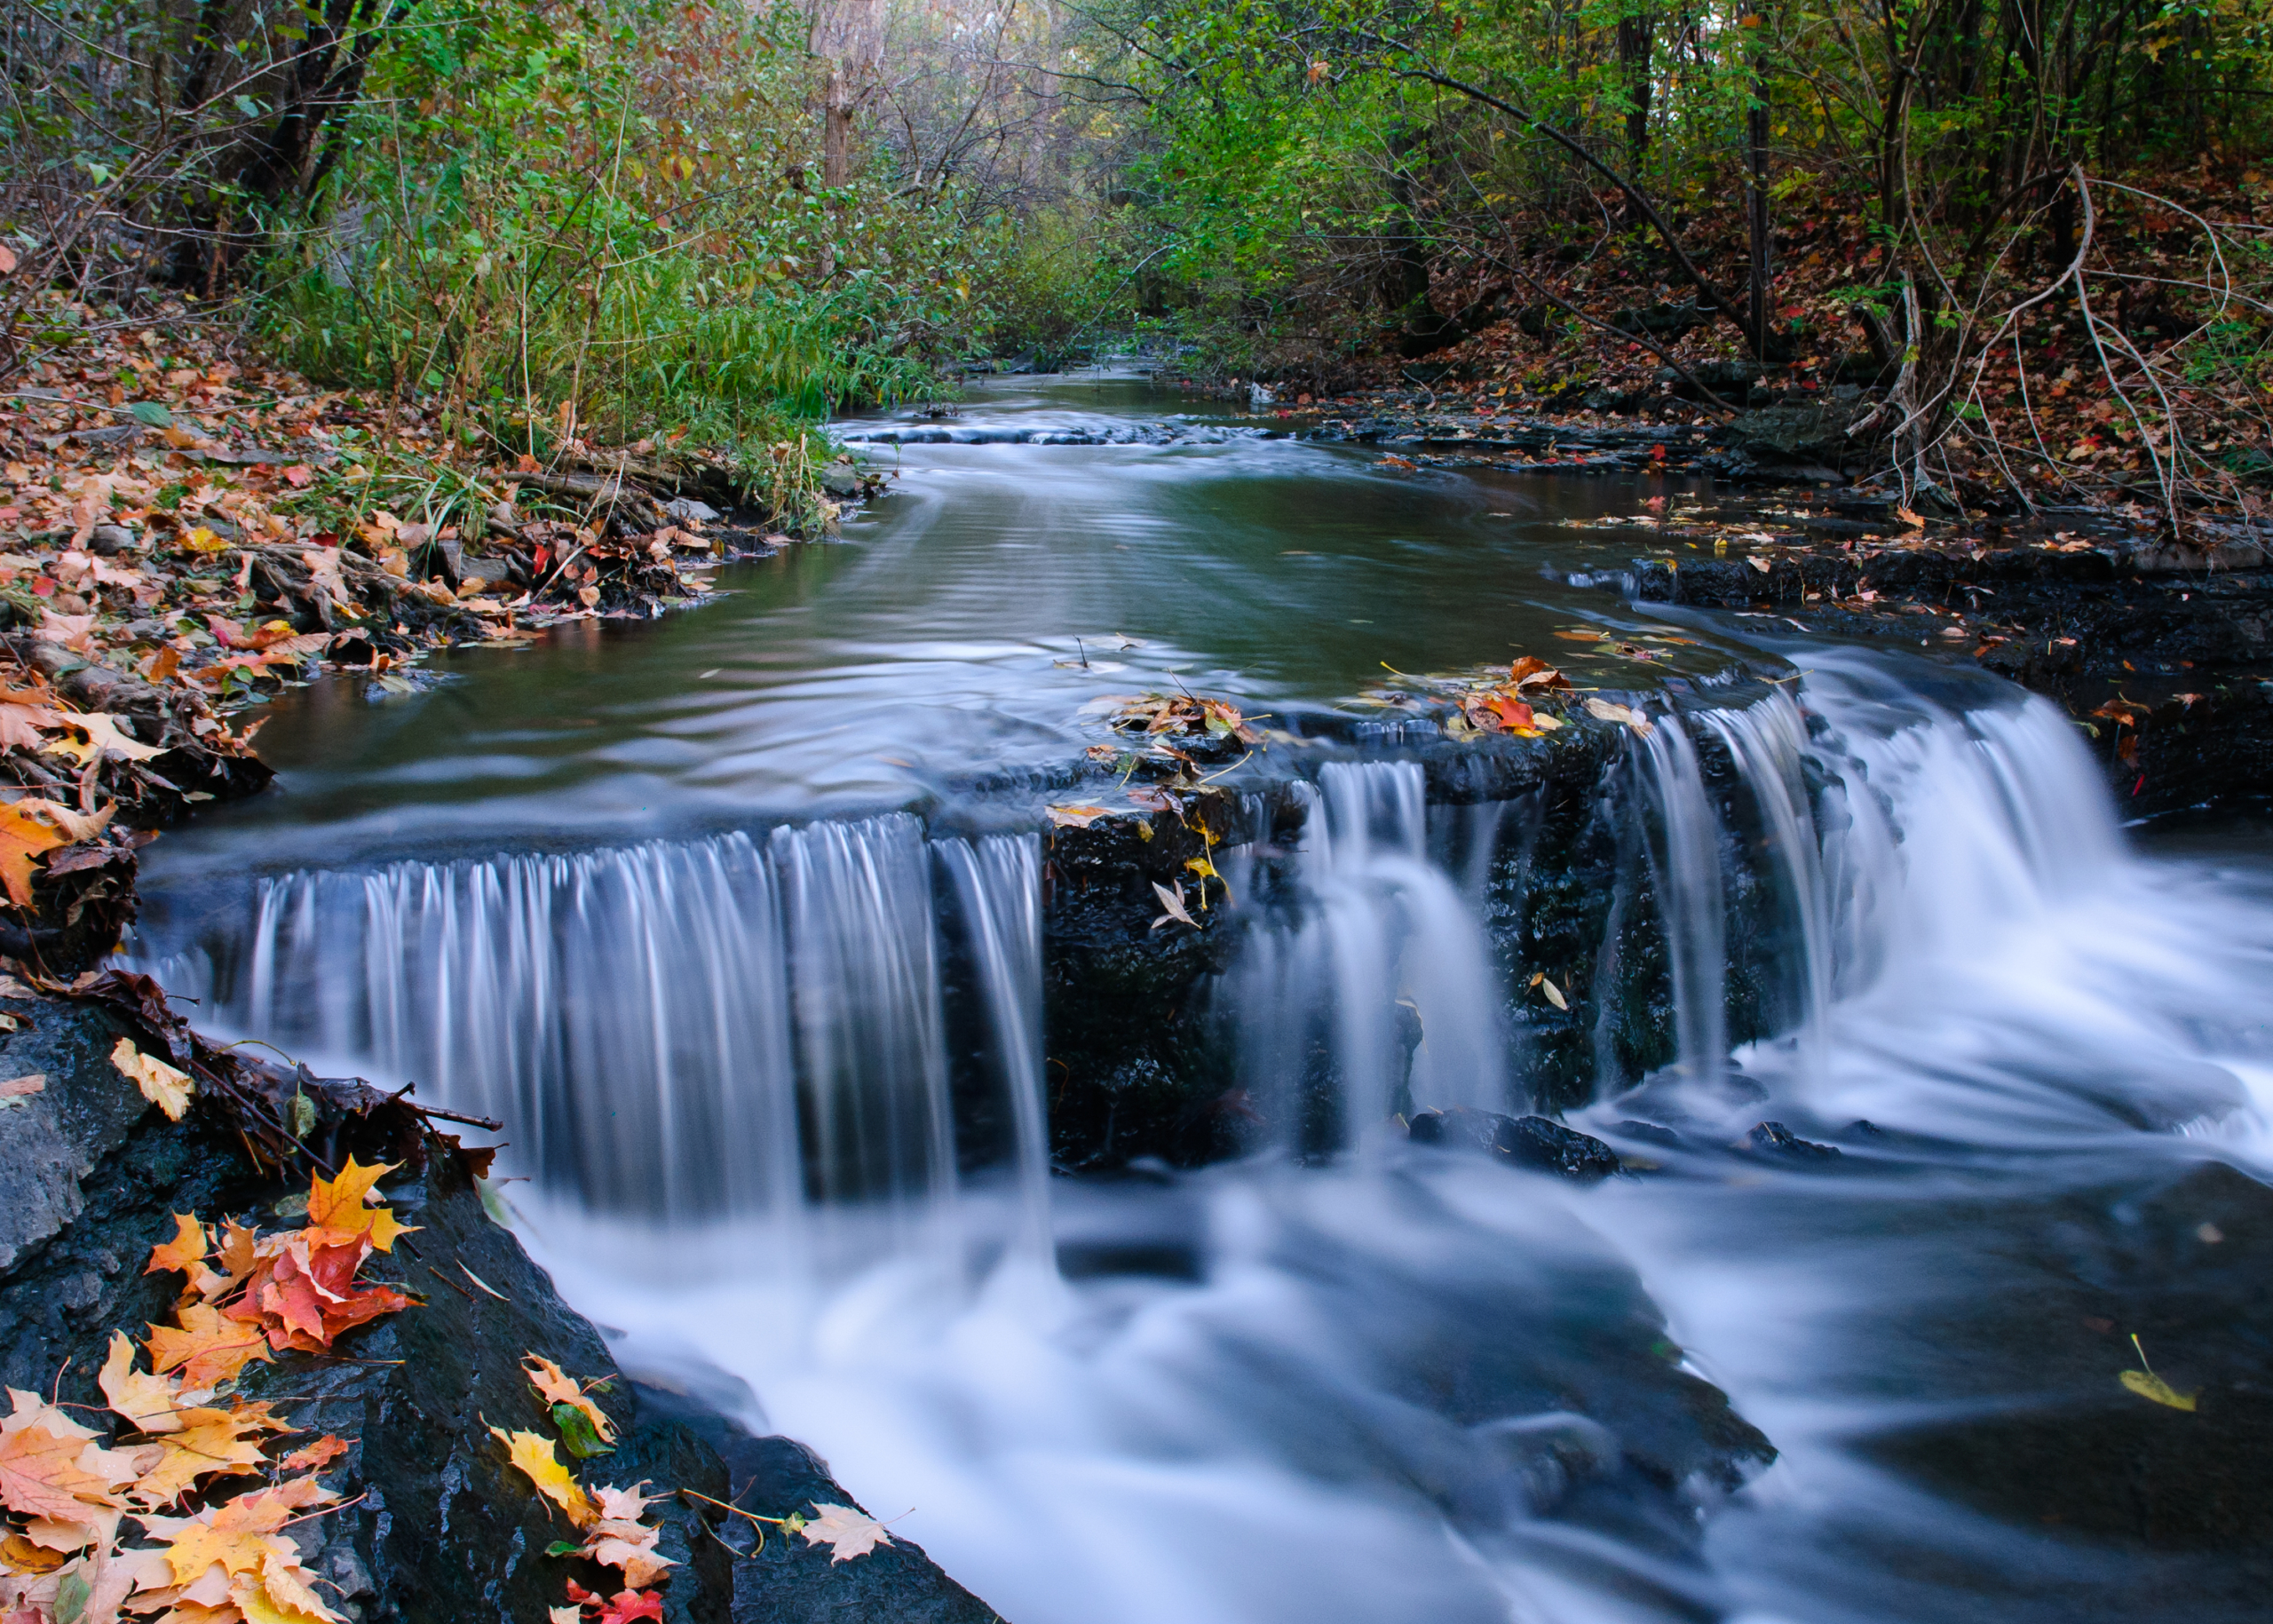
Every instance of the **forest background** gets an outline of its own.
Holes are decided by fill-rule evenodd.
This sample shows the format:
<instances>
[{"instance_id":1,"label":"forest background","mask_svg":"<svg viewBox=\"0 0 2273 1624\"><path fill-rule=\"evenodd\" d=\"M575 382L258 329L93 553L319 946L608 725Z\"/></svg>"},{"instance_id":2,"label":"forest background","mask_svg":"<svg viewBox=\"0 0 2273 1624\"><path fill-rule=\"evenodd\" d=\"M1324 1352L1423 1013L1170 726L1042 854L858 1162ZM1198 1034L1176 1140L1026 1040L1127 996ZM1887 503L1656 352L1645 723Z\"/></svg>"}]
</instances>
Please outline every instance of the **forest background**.
<instances>
[{"instance_id":1,"label":"forest background","mask_svg":"<svg viewBox=\"0 0 2273 1624\"><path fill-rule=\"evenodd\" d=\"M568 444L705 445L782 510L812 479L811 425L845 408L942 394L968 360L1019 356L1044 368L1144 345L1206 379L1265 381L1287 402L1374 383L1462 392L1486 406L1714 415L1777 386L1862 397L1865 430L1910 489L2124 503L2183 530L2196 514L2264 511L2273 383L2273 164L2262 164L2273 86L2273 0L1448 0L1430 5L1365 0L837 0L749 9L619 0L0 0L7 58L0 199L0 381L24 387L91 338L228 322L277 363L420 418L428 458L550 462Z\"/></svg>"}]
</instances>

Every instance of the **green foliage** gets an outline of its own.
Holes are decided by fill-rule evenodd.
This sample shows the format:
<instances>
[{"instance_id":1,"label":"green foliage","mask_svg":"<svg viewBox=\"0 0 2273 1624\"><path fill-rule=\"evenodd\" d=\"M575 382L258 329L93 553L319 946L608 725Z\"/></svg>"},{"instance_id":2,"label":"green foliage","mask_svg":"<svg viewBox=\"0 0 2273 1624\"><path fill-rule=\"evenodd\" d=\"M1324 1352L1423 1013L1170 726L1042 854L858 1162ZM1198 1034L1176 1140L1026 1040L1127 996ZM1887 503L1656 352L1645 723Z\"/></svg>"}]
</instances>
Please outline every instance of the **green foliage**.
<instances>
[{"instance_id":1,"label":"green foliage","mask_svg":"<svg viewBox=\"0 0 2273 1624\"><path fill-rule=\"evenodd\" d=\"M754 481L768 484L780 460L766 448L832 411L927 391L969 285L957 246L867 185L821 190L807 165L806 61L788 13L616 11L445 14L393 41L372 63L371 96L350 121L323 226L294 234L271 269L266 324L290 360L320 377L449 401L455 433L542 456L566 432L622 441L647 434L741 448Z\"/></svg>"}]
</instances>

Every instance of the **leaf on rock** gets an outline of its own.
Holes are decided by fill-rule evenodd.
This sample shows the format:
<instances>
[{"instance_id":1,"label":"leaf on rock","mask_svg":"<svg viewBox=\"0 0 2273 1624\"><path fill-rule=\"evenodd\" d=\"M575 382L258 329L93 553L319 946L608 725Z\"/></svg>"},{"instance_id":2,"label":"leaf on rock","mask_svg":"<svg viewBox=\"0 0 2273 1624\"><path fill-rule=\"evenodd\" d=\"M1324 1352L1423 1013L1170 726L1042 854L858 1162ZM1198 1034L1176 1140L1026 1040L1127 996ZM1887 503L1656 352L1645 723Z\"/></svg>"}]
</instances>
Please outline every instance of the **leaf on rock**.
<instances>
[{"instance_id":1,"label":"leaf on rock","mask_svg":"<svg viewBox=\"0 0 2273 1624\"><path fill-rule=\"evenodd\" d=\"M140 1475L140 1452L108 1450L94 1441L98 1435L30 1392L11 1388L13 1414L0 1421L0 1502L20 1515L69 1523L86 1523L95 1508L117 1505L113 1487Z\"/></svg>"},{"instance_id":2,"label":"leaf on rock","mask_svg":"<svg viewBox=\"0 0 2273 1624\"><path fill-rule=\"evenodd\" d=\"M878 1542L891 1543L891 1536L881 1524L859 1510L840 1505L812 1502L815 1514L800 1531L810 1545L828 1544L833 1549L832 1564L869 1553Z\"/></svg>"},{"instance_id":3,"label":"leaf on rock","mask_svg":"<svg viewBox=\"0 0 2273 1624\"><path fill-rule=\"evenodd\" d=\"M146 1099L157 1105L170 1121L178 1121L183 1118L194 1089L190 1076L153 1056L142 1054L131 1039L121 1037L110 1055L114 1066L138 1086Z\"/></svg>"},{"instance_id":4,"label":"leaf on rock","mask_svg":"<svg viewBox=\"0 0 2273 1624\"><path fill-rule=\"evenodd\" d=\"M1199 923L1189 913L1184 899L1182 883L1178 879L1173 890L1154 881L1152 885L1165 912L1153 921L1150 928L1155 931L1172 923L1179 923L1196 930L1201 929Z\"/></svg>"},{"instance_id":5,"label":"leaf on rock","mask_svg":"<svg viewBox=\"0 0 2273 1624\"><path fill-rule=\"evenodd\" d=\"M174 1217L178 1226L176 1239L154 1248L145 1272L178 1271L188 1272L202 1262L207 1252L207 1237L204 1228L194 1215L176 1214Z\"/></svg>"},{"instance_id":6,"label":"leaf on rock","mask_svg":"<svg viewBox=\"0 0 2273 1624\"><path fill-rule=\"evenodd\" d=\"M1590 696L1585 702L1587 712L1597 719L1625 725L1639 737L1647 737L1653 730L1652 724L1645 717L1628 706Z\"/></svg>"},{"instance_id":7,"label":"leaf on rock","mask_svg":"<svg viewBox=\"0 0 2273 1624\"><path fill-rule=\"evenodd\" d=\"M352 1446L348 1441L333 1435L327 1435L285 1455L279 1465L287 1472L321 1471L333 1462L348 1453Z\"/></svg>"},{"instance_id":8,"label":"leaf on rock","mask_svg":"<svg viewBox=\"0 0 2273 1624\"><path fill-rule=\"evenodd\" d=\"M238 1474L257 1470L266 1464L257 1434L289 1429L273 1416L266 1405L236 1402L227 1409L203 1407L180 1411L176 1417L179 1430L168 1431L157 1440L163 1455L139 1477L129 1493L139 1505L154 1508L173 1503L202 1477L214 1474Z\"/></svg>"},{"instance_id":9,"label":"leaf on rock","mask_svg":"<svg viewBox=\"0 0 2273 1624\"><path fill-rule=\"evenodd\" d=\"M509 1448L511 1464L527 1477L537 1491L560 1509L578 1529L589 1529L600 1519L598 1508L558 1458L552 1442L534 1432L520 1430L510 1434L494 1426L488 1430Z\"/></svg>"},{"instance_id":10,"label":"leaf on rock","mask_svg":"<svg viewBox=\"0 0 2273 1624\"><path fill-rule=\"evenodd\" d=\"M2186 1413L2196 1412L2198 1392L2179 1390L2148 1368L2127 1369L2120 1373L2119 1380L2126 1389L2157 1404ZM2141 1355L2142 1367L2148 1365L2137 1336L2134 1333L2131 1339Z\"/></svg>"},{"instance_id":11,"label":"leaf on rock","mask_svg":"<svg viewBox=\"0 0 2273 1624\"><path fill-rule=\"evenodd\" d=\"M218 1309L204 1304L189 1304L177 1311L178 1327L152 1326L148 1347L154 1369L161 1374L179 1368L186 1389L208 1391L235 1376L246 1362L271 1360L272 1353L259 1327L230 1319Z\"/></svg>"},{"instance_id":12,"label":"leaf on rock","mask_svg":"<svg viewBox=\"0 0 2273 1624\"><path fill-rule=\"evenodd\" d=\"M144 744L119 730L119 717L105 713L91 712L69 715L62 718L67 727L87 734L85 743L67 740L51 741L49 749L71 756L83 765L100 759L147 760L166 754L166 747Z\"/></svg>"},{"instance_id":13,"label":"leaf on rock","mask_svg":"<svg viewBox=\"0 0 2273 1624\"><path fill-rule=\"evenodd\" d=\"M1053 827L1086 828L1100 819L1109 815L1108 809L1091 805L1053 805L1045 809ZM1110 753L1112 747L1102 747Z\"/></svg>"},{"instance_id":14,"label":"leaf on rock","mask_svg":"<svg viewBox=\"0 0 2273 1624\"><path fill-rule=\"evenodd\" d=\"M313 1177L308 1207L309 1225L349 1235L368 1233L376 1250L388 1252L396 1235L416 1231L396 1223L390 1207L365 1204L372 1187L380 1176L393 1170L398 1164L359 1165L351 1154L337 1178L328 1181L319 1174Z\"/></svg>"},{"instance_id":15,"label":"leaf on rock","mask_svg":"<svg viewBox=\"0 0 2273 1624\"><path fill-rule=\"evenodd\" d=\"M589 1397L586 1386L567 1375L556 1363L532 1351L527 1354L522 1367L535 1390L555 1412L565 1406L577 1413L602 1444L612 1443L615 1437L614 1424Z\"/></svg>"},{"instance_id":16,"label":"leaf on rock","mask_svg":"<svg viewBox=\"0 0 2273 1624\"><path fill-rule=\"evenodd\" d=\"M107 1358L99 1375L99 1383L112 1409L147 1434L172 1433L182 1427L180 1398L182 1382L178 1377L141 1373L135 1368L135 1347L123 1332L113 1332Z\"/></svg>"},{"instance_id":17,"label":"leaf on rock","mask_svg":"<svg viewBox=\"0 0 2273 1624\"><path fill-rule=\"evenodd\" d=\"M4 884L8 898L20 908L32 906L31 881L35 857L69 843L67 836L32 813L35 809L48 803L26 800L0 806L0 884Z\"/></svg>"}]
</instances>

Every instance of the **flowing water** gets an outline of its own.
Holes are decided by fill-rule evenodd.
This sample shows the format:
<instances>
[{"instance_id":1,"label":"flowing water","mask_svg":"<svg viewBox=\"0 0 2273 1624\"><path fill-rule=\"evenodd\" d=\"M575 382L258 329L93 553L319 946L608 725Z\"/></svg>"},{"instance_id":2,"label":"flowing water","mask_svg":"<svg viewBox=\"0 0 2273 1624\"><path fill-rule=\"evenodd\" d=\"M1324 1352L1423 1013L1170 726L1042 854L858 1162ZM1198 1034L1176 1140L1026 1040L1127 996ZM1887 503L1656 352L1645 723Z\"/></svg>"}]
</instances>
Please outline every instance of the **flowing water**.
<instances>
[{"instance_id":1,"label":"flowing water","mask_svg":"<svg viewBox=\"0 0 2273 1624\"><path fill-rule=\"evenodd\" d=\"M2008 685L1919 660L1650 617L1551 574L1614 566L1632 546L1593 522L1673 489L1400 472L1104 380L1002 388L946 424L909 416L866 431L905 459L899 488L829 545L722 575L723 603L630 633L449 661L450 683L379 703L333 685L282 703L264 741L285 766L282 792L155 847L139 960L205 1001L204 1023L510 1121L522 1232L576 1305L626 1334L618 1352L815 1446L852 1492L1013 1620L2206 1620L2262 1616L2269 1562L2266 1269L2273 1256L2273 873L2241 847L2155 855L2121 831L2072 723ZM1620 891L1654 898L1675 1018L1667 1065L1570 1116L1637 1170L1588 1188L1403 1141L1393 1110L1528 1104L1527 976L1493 934L1527 813L1517 804L1429 805L1423 771L1394 749L1283 758L1300 834L1224 854L1243 930L1211 996L1260 1121L1250 1155L1199 1171L1053 1178L1047 1158L1042 853L1031 804L1087 742L1086 701L1179 677L1300 725L1379 674L1503 660L1581 623L1614 627L1683 671L1602 787L1596 814L1630 835ZM1730 1051L1735 924L1746 907L1770 918L1772 1031ZM1736 691L1706 679L1742 653L1788 661L1792 681ZM2146 1359L2199 1407L2156 1406L2119 1380ZM1776 1457L1713 1422L1694 1376L1718 1386ZM1765 1121L1841 1154L1757 1143ZM1332 1108L1305 1118L1289 1104L1325 1074Z\"/></svg>"}]
</instances>

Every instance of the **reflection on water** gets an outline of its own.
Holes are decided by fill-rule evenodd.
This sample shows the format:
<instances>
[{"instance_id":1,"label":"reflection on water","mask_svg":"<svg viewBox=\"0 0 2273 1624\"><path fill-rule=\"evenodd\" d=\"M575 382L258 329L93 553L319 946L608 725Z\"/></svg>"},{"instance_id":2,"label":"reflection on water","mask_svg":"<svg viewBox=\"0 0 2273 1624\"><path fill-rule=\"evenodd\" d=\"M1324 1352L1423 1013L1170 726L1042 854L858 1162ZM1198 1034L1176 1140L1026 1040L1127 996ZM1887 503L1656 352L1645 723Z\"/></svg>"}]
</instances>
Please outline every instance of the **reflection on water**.
<instances>
[{"instance_id":1,"label":"reflection on water","mask_svg":"<svg viewBox=\"0 0 2273 1624\"><path fill-rule=\"evenodd\" d=\"M1065 762L1094 740L1076 715L1095 695L1173 685L1239 696L1251 710L1334 701L1396 670L1449 669L1543 650L1579 656L1552 631L1586 620L1627 624L1612 596L1550 581L1546 568L1622 568L1643 546L1632 532L1571 530L1562 521L1633 507L1635 487L1597 479L1493 480L1383 467L1374 452L1244 436L1216 443L1110 446L921 445L874 453L899 473L888 495L846 524L842 543L805 546L718 573L724 602L639 626L566 626L527 651L467 650L431 661L455 679L424 693L370 703L351 678L292 693L272 708L260 748L282 775L284 794L209 818L168 856L242 862L241 830L272 860L278 839L305 850L566 832L620 836L769 813L885 809L991 770ZM961 418L1097 417L1149 400L1153 414L1184 403L1124 381L997 389ZM1673 649L1707 668L1723 656Z\"/></svg>"}]
</instances>

